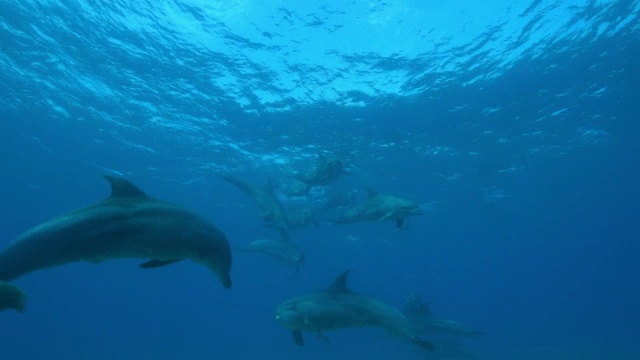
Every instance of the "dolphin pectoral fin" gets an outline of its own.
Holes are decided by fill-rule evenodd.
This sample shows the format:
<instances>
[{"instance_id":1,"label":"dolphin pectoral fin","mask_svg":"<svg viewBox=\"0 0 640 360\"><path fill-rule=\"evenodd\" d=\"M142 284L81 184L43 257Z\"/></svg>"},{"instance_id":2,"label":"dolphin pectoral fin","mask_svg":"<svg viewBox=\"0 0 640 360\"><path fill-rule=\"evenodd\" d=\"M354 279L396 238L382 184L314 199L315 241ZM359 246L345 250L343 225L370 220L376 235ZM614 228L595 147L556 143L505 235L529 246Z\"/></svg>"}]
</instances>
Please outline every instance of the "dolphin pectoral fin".
<instances>
[{"instance_id":1,"label":"dolphin pectoral fin","mask_svg":"<svg viewBox=\"0 0 640 360\"><path fill-rule=\"evenodd\" d=\"M297 330L293 330L292 333L293 338L295 343L299 346L304 346L305 342L301 331Z\"/></svg>"},{"instance_id":2,"label":"dolphin pectoral fin","mask_svg":"<svg viewBox=\"0 0 640 360\"><path fill-rule=\"evenodd\" d=\"M416 337L416 338L411 339L411 343L425 350L434 350L436 349L434 345L434 344L429 341L421 339Z\"/></svg>"},{"instance_id":3,"label":"dolphin pectoral fin","mask_svg":"<svg viewBox=\"0 0 640 360\"><path fill-rule=\"evenodd\" d=\"M172 260L150 260L139 265L139 267L144 269L157 268L172 264L180 261L184 259L174 259Z\"/></svg>"},{"instance_id":4,"label":"dolphin pectoral fin","mask_svg":"<svg viewBox=\"0 0 640 360\"><path fill-rule=\"evenodd\" d=\"M394 226L398 229L402 229L404 226L404 218L396 218L396 226Z\"/></svg>"}]
</instances>

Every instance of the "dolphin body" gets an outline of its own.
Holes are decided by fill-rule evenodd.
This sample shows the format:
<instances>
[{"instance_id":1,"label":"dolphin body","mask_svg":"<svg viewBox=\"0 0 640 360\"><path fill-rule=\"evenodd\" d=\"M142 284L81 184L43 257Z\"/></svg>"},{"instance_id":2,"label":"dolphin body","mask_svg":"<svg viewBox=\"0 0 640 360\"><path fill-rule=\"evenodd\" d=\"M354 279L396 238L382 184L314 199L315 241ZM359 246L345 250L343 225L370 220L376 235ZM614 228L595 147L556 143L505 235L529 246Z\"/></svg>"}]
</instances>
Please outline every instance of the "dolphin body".
<instances>
[{"instance_id":1,"label":"dolphin body","mask_svg":"<svg viewBox=\"0 0 640 360\"><path fill-rule=\"evenodd\" d=\"M434 348L430 342L420 339L417 335L408 319L397 309L378 300L360 295L350 290L347 285L348 270L338 276L326 290L289 299L279 305L276 311L276 320L284 327L291 330L295 343L301 346L305 343L301 332L312 332L327 340L323 332L336 329L366 327L378 327L386 329L391 333L407 339L421 348L430 350Z\"/></svg>"},{"instance_id":2,"label":"dolphin body","mask_svg":"<svg viewBox=\"0 0 640 360\"><path fill-rule=\"evenodd\" d=\"M289 217L288 216L289 229L297 229L305 226L311 224L315 226L319 226L318 222L314 219L315 213L314 209L308 208L300 208L293 211L290 210L288 213Z\"/></svg>"},{"instance_id":3,"label":"dolphin body","mask_svg":"<svg viewBox=\"0 0 640 360\"><path fill-rule=\"evenodd\" d=\"M232 261L230 247L225 235L218 229L196 214L176 205L151 198L133 184L119 177L104 176L111 186L111 195L105 199L54 218L25 232L0 253L0 281L9 281L34 271L79 261L99 262L110 259L127 258L151 259L139 266L143 268L154 268L189 259L204 265L216 273L225 288L231 288L230 270Z\"/></svg>"},{"instance_id":4,"label":"dolphin body","mask_svg":"<svg viewBox=\"0 0 640 360\"><path fill-rule=\"evenodd\" d=\"M19 312L23 312L25 309L26 297L24 293L17 287L11 284L4 282L0 281L0 311L8 309L13 309Z\"/></svg>"},{"instance_id":5,"label":"dolphin body","mask_svg":"<svg viewBox=\"0 0 640 360\"><path fill-rule=\"evenodd\" d=\"M352 208L336 219L329 219L329 221L340 224L347 224L361 222L378 222L390 219L396 219L396 228L403 228L405 217L424 214L424 212L416 202L390 195L379 194L373 190L368 189L369 196L367 201Z\"/></svg>"},{"instance_id":6,"label":"dolphin body","mask_svg":"<svg viewBox=\"0 0 640 360\"><path fill-rule=\"evenodd\" d=\"M484 332L470 327L460 322L453 320L433 317L430 308L430 304L423 302L420 296L414 294L410 298L403 312L419 334L428 333L439 333L464 336L479 336L484 335Z\"/></svg>"},{"instance_id":7,"label":"dolphin body","mask_svg":"<svg viewBox=\"0 0 640 360\"><path fill-rule=\"evenodd\" d=\"M220 174L219 176L231 184L248 194L256 204L262 211L260 217L264 220L272 224L280 230L289 228L289 224L287 214L284 208L276 196L270 181L263 188L255 186L229 174Z\"/></svg>"},{"instance_id":8,"label":"dolphin body","mask_svg":"<svg viewBox=\"0 0 640 360\"><path fill-rule=\"evenodd\" d=\"M329 157L319 154L318 157L318 163L310 172L296 174L291 177L305 184L307 191L316 186L321 186L328 185L338 179L342 175L347 173L341 160Z\"/></svg>"},{"instance_id":9,"label":"dolphin body","mask_svg":"<svg viewBox=\"0 0 640 360\"><path fill-rule=\"evenodd\" d=\"M305 258L302 251L295 245L289 241L288 237L283 236L280 240L259 239L251 242L244 248L240 250L244 252L261 253L269 256L287 265L294 266L297 274Z\"/></svg>"}]
</instances>

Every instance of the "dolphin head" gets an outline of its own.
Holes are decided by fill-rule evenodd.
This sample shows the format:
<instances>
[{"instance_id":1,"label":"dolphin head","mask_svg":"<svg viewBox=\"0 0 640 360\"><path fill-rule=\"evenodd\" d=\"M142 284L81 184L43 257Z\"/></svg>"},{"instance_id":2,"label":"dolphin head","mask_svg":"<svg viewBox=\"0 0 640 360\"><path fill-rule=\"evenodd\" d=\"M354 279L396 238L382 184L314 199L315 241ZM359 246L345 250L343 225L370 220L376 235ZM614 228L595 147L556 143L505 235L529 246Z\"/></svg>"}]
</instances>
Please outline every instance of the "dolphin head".
<instances>
[{"instance_id":1,"label":"dolphin head","mask_svg":"<svg viewBox=\"0 0 640 360\"><path fill-rule=\"evenodd\" d=\"M286 301L279 305L276 310L276 314L275 318L278 323L285 328L296 330L304 329L306 324L304 312L299 301L295 298Z\"/></svg>"},{"instance_id":2,"label":"dolphin head","mask_svg":"<svg viewBox=\"0 0 640 360\"><path fill-rule=\"evenodd\" d=\"M412 204L406 204L402 206L401 206L400 210L403 214L408 215L421 215L425 214L424 210L417 204L416 204L410 203Z\"/></svg>"},{"instance_id":3,"label":"dolphin head","mask_svg":"<svg viewBox=\"0 0 640 360\"><path fill-rule=\"evenodd\" d=\"M196 260L206 266L211 270L216 273L222 284L226 288L230 288L232 284L230 276L230 272L232 261L231 250L225 235L216 228L211 227L205 231L200 232L196 235L198 238L196 252Z\"/></svg>"}]
</instances>

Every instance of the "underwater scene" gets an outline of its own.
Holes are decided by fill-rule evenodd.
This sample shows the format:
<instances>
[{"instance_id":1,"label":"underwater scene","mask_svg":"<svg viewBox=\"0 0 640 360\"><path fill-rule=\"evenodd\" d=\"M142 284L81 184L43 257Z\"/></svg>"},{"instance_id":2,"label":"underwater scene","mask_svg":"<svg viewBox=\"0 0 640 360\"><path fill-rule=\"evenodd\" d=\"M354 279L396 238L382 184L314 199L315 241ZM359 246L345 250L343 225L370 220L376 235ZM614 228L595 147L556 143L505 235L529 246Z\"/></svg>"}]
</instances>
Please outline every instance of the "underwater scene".
<instances>
[{"instance_id":1,"label":"underwater scene","mask_svg":"<svg viewBox=\"0 0 640 360\"><path fill-rule=\"evenodd\" d=\"M419 359L640 360L640 137L640 0L384 0L348 1L239 0L0 0L0 359Z\"/></svg>"}]
</instances>

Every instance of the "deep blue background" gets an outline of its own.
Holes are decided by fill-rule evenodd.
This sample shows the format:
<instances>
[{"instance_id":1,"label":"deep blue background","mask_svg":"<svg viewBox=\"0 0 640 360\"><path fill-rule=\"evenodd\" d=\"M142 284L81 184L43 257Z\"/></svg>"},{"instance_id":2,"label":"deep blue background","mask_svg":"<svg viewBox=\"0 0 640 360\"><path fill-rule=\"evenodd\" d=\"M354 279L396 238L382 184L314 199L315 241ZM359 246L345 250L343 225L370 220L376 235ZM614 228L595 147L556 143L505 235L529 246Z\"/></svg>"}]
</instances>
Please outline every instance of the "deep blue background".
<instances>
[{"instance_id":1,"label":"deep blue background","mask_svg":"<svg viewBox=\"0 0 640 360\"><path fill-rule=\"evenodd\" d=\"M286 298L325 287L342 269L352 269L350 288L400 307L412 291L433 302L433 313L485 330L487 336L463 341L466 349L484 359L638 358L640 283L638 231L640 194L638 95L640 54L636 37L574 44L573 51L538 60L523 59L501 77L477 86L451 85L437 94L406 99L392 97L374 100L365 108L347 108L329 103L303 107L281 114L244 115L236 108L223 109L239 135L254 136L267 144L277 144L281 135L292 135L294 143L326 138L321 149L341 155L359 171L356 176L340 179L337 186L362 190L366 187L436 204L427 215L409 219L406 231L396 232L392 223L341 226L329 224L298 230L291 236L306 252L307 262L299 274L257 255L234 253L233 290L224 290L208 270L187 262L156 270L139 270L137 261L114 261L101 264L73 264L31 274L15 282L29 294L28 310L23 314L3 312L0 317L0 357L10 359L217 358L246 359L266 356L287 359L421 358L417 350L377 329L346 330L328 334L330 345L310 334L305 348L295 347L288 332L274 321L275 306ZM52 121L52 113L37 105L3 109L0 118L0 245L4 246L26 229L61 213L105 197L110 192L96 164L119 170L153 197L181 204L220 226L235 248L259 237L277 236L258 222L255 207L245 195L206 171L193 173L185 166L187 156L198 152L198 147L176 142L171 134L132 133L130 140L173 154L141 153L123 146L103 146L90 139L110 138L90 114L84 122ZM425 146L412 135L426 133L424 139L466 152L480 152L479 156L417 156L413 150ZM592 126L592 114L600 114L599 126L609 134L601 141L581 142L575 138L576 126ZM256 184L270 176L282 180L284 172L257 168L237 171ZM578 109L560 120L548 119L536 124L541 108ZM383 160L377 159L378 142L399 142L412 140L407 146L385 153ZM589 98L579 95L595 83L607 86L606 97ZM509 197L492 202L485 199L486 188L504 189ZM506 145L478 136L485 128L510 140ZM202 150L201 157L224 165L224 154ZM332 143L334 133L358 135L352 143ZM542 140L518 136L534 128L549 134ZM480 118L480 109L496 106L503 109L492 118ZM566 88L579 89L564 97L542 96L540 90L560 94ZM542 143L551 146L543 156L526 152ZM441 174L463 173L459 180L446 181ZM515 164L517 171L505 175L499 171ZM470 110L448 111L463 102ZM365 128L351 119L366 118ZM314 122L299 121L306 118L321 119ZM295 138L302 127L308 131Z\"/></svg>"}]
</instances>

